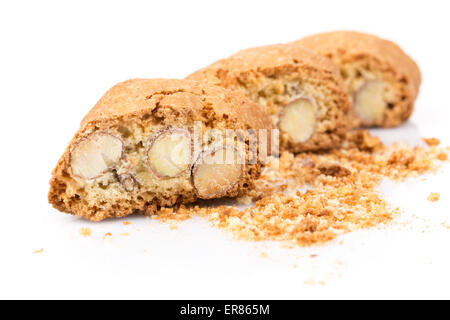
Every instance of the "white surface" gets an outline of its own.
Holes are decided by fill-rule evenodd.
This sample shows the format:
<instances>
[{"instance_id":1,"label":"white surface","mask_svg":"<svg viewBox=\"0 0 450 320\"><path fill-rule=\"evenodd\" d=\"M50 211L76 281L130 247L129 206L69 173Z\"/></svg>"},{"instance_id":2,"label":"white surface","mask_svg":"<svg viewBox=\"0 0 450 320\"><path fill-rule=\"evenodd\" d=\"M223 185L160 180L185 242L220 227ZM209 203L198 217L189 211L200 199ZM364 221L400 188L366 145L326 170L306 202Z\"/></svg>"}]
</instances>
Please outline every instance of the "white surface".
<instances>
[{"instance_id":1,"label":"white surface","mask_svg":"<svg viewBox=\"0 0 450 320\"><path fill-rule=\"evenodd\" d=\"M331 298L450 298L449 256L450 230L441 227L440 222L450 223L450 171L448 167L438 175L399 184L387 182L381 187L392 203L401 206L404 212L397 222L409 221L406 226L396 223L382 228L350 233L323 247L286 249L277 243L252 243L235 241L200 218L180 224L178 231L142 217L130 217L131 225L125 227L120 220L94 224L57 212L46 203L50 173L84 115L110 86L121 80L136 77L183 77L196 69L245 47L288 41L316 32L339 29L354 29L373 33L396 41L418 61L423 73L423 84L416 112L407 126L381 134L392 141L424 136L438 136L445 144L450 145L450 110L449 93L450 49L448 39L450 3L446 1L424 2L377 1L372 3L357 1L278 1L257 1L196 1L150 1L79 1L70 3L59 1L1 1L0 6L0 77L2 121L1 179L0 266L0 298ZM434 203L425 200L431 191L441 193L441 201ZM90 238L82 238L77 231L82 227L88 227L94 232ZM107 232L113 233L113 241L105 242L101 237ZM39 254L31 253L41 248L45 251ZM268 258L261 258L261 252L267 253ZM129 232L130 236L119 236L123 232Z\"/></svg>"}]
</instances>

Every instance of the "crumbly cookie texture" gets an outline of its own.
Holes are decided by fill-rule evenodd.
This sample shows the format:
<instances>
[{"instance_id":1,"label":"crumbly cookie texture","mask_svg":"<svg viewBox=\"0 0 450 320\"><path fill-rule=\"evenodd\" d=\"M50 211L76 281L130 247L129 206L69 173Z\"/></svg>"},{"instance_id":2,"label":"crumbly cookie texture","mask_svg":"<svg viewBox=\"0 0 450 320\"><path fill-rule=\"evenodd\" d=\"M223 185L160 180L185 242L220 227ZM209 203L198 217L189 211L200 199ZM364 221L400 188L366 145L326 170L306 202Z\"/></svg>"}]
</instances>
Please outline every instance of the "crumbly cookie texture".
<instances>
[{"instance_id":1,"label":"crumbly cookie texture","mask_svg":"<svg viewBox=\"0 0 450 320\"><path fill-rule=\"evenodd\" d=\"M415 100L418 94L421 81L421 74L417 65L399 46L392 42L369 34L347 31L338 31L309 36L293 43L292 45L302 46L324 56L329 58L339 66L343 78L353 106L353 127L395 127L406 121L413 112Z\"/></svg>"},{"instance_id":2,"label":"crumbly cookie texture","mask_svg":"<svg viewBox=\"0 0 450 320\"><path fill-rule=\"evenodd\" d=\"M242 195L254 186L253 182L260 172L259 161L251 162L245 161L221 164L219 160L226 148L232 156L239 146L246 159L250 156L247 133L241 129L271 129L271 119L254 103L244 96L219 87L205 85L194 81L161 79L134 79L120 83L109 90L90 111L83 120L80 127L53 171L50 183L49 202L58 210L95 221L113 217L121 217L134 213L153 214L158 207L192 202L199 198L233 197ZM228 129L242 131L241 139L234 144L226 140L219 145L214 139L215 135L202 134L195 137L194 125L200 124L200 132L224 132ZM221 175L210 175L217 170ZM200 158L210 160L201 163Z\"/></svg>"},{"instance_id":3,"label":"crumbly cookie texture","mask_svg":"<svg viewBox=\"0 0 450 320\"><path fill-rule=\"evenodd\" d=\"M317 153L302 153L295 155L284 151L279 158L271 158L260 177L256 182L256 187L247 195L256 201L252 206L250 198L246 207L242 210L233 206L183 206L161 210L155 218L170 224L197 216L205 216L214 226L232 233L237 239L256 241L283 241L289 246L307 246L324 243L334 239L343 233L391 222L399 213L399 209L387 202L379 191L379 184L387 179L401 182L408 178L436 172L447 159L440 156L449 152L449 148L441 147L436 144L412 147L405 145L383 145L381 141L364 130L351 130L343 148ZM438 200L439 194L431 192L429 201ZM404 221L392 223L403 225Z\"/></svg>"},{"instance_id":4,"label":"crumbly cookie texture","mask_svg":"<svg viewBox=\"0 0 450 320\"><path fill-rule=\"evenodd\" d=\"M186 78L213 84L243 92L246 96L261 105L272 118L273 124L280 129L280 149L295 152L323 150L338 147L343 140L348 128L348 121L347 116L350 110L350 103L344 85L337 68L330 60L297 46L290 46L280 44L247 49L239 52L225 59L220 60L192 74Z\"/></svg>"}]
</instances>

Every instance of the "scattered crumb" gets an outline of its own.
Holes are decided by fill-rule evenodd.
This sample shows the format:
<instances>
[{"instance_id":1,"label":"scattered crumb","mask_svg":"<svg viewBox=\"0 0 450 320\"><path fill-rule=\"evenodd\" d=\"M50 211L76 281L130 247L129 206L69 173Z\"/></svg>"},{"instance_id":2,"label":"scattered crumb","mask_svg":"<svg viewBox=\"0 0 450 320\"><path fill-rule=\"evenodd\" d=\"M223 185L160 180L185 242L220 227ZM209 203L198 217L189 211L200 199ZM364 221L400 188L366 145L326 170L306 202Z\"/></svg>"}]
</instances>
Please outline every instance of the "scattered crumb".
<instances>
[{"instance_id":1,"label":"scattered crumb","mask_svg":"<svg viewBox=\"0 0 450 320\"><path fill-rule=\"evenodd\" d=\"M312 254L311 253L310 258L315 258L319 255L315 254Z\"/></svg>"},{"instance_id":2,"label":"scattered crumb","mask_svg":"<svg viewBox=\"0 0 450 320\"><path fill-rule=\"evenodd\" d=\"M432 137L433 138L422 138L423 141L430 146L436 146L440 144L440 140L436 138Z\"/></svg>"},{"instance_id":3,"label":"scattered crumb","mask_svg":"<svg viewBox=\"0 0 450 320\"><path fill-rule=\"evenodd\" d=\"M384 146L381 141L378 137L370 135L370 132L367 130L356 130L348 132L347 137L346 145L343 146L347 148L355 148L361 151L372 152L380 149Z\"/></svg>"},{"instance_id":4,"label":"scattered crumb","mask_svg":"<svg viewBox=\"0 0 450 320\"><path fill-rule=\"evenodd\" d=\"M42 247L41 249L33 251L33 254L38 254L43 252L44 250Z\"/></svg>"},{"instance_id":5,"label":"scattered crumb","mask_svg":"<svg viewBox=\"0 0 450 320\"><path fill-rule=\"evenodd\" d=\"M112 238L112 234L110 232L106 233L103 237L103 240L108 240Z\"/></svg>"},{"instance_id":6,"label":"scattered crumb","mask_svg":"<svg viewBox=\"0 0 450 320\"><path fill-rule=\"evenodd\" d=\"M170 230L177 230L178 228L178 226L176 225L171 225L170 228Z\"/></svg>"},{"instance_id":7,"label":"scattered crumb","mask_svg":"<svg viewBox=\"0 0 450 320\"><path fill-rule=\"evenodd\" d=\"M444 152L440 152L442 153L437 154L436 159L441 160L439 161L444 161L448 160L448 155Z\"/></svg>"},{"instance_id":8,"label":"scattered crumb","mask_svg":"<svg viewBox=\"0 0 450 320\"><path fill-rule=\"evenodd\" d=\"M324 281L319 281L311 279L309 280L304 281L305 286L306 285L317 286L317 285L324 286L326 285L326 282Z\"/></svg>"},{"instance_id":9,"label":"scattered crumb","mask_svg":"<svg viewBox=\"0 0 450 320\"><path fill-rule=\"evenodd\" d=\"M431 192L427 198L428 201L435 202L439 200L440 196L440 194L435 192Z\"/></svg>"},{"instance_id":10,"label":"scattered crumb","mask_svg":"<svg viewBox=\"0 0 450 320\"><path fill-rule=\"evenodd\" d=\"M260 257L265 259L269 258L269 255L265 252L261 252Z\"/></svg>"},{"instance_id":11,"label":"scattered crumb","mask_svg":"<svg viewBox=\"0 0 450 320\"><path fill-rule=\"evenodd\" d=\"M132 224L128 221L125 221L124 220L123 225L129 225Z\"/></svg>"},{"instance_id":12,"label":"scattered crumb","mask_svg":"<svg viewBox=\"0 0 450 320\"><path fill-rule=\"evenodd\" d=\"M323 163L318 166L318 170L323 174L336 177L342 177L352 174L349 170L342 166L336 163Z\"/></svg>"},{"instance_id":13,"label":"scattered crumb","mask_svg":"<svg viewBox=\"0 0 450 320\"><path fill-rule=\"evenodd\" d=\"M443 227L450 230L450 225L444 222L442 222L441 225Z\"/></svg>"},{"instance_id":14,"label":"scattered crumb","mask_svg":"<svg viewBox=\"0 0 450 320\"><path fill-rule=\"evenodd\" d=\"M256 241L274 240L283 242L289 245L306 246L325 243L344 233L391 222L400 213L399 209L388 204L376 189L384 178L399 181L437 171L439 164L436 160L444 153L443 148L439 147L436 140L426 140L428 145L421 147L411 147L407 145L394 144L386 146L376 137L372 137L368 131L362 130L352 132L343 148L319 153L302 153L297 155L287 152L282 153L279 158L270 158L259 179L255 182L256 186L248 195L256 204L241 211L234 207L229 206L207 207L196 205L160 209L154 217L162 222L178 222L197 216L208 218L212 225L232 233L237 239Z\"/></svg>"},{"instance_id":15,"label":"scattered crumb","mask_svg":"<svg viewBox=\"0 0 450 320\"><path fill-rule=\"evenodd\" d=\"M195 212L193 212L187 207L183 205L182 205L176 209L174 208L162 208L158 211L157 215L154 216L154 218L163 222L168 221L174 221L179 222L192 218Z\"/></svg>"},{"instance_id":16,"label":"scattered crumb","mask_svg":"<svg viewBox=\"0 0 450 320\"><path fill-rule=\"evenodd\" d=\"M92 233L90 229L88 228L80 228L79 232L80 234L81 235L85 237L87 237L91 236Z\"/></svg>"},{"instance_id":17,"label":"scattered crumb","mask_svg":"<svg viewBox=\"0 0 450 320\"><path fill-rule=\"evenodd\" d=\"M127 236L131 235L127 232L119 234L122 236Z\"/></svg>"}]
</instances>

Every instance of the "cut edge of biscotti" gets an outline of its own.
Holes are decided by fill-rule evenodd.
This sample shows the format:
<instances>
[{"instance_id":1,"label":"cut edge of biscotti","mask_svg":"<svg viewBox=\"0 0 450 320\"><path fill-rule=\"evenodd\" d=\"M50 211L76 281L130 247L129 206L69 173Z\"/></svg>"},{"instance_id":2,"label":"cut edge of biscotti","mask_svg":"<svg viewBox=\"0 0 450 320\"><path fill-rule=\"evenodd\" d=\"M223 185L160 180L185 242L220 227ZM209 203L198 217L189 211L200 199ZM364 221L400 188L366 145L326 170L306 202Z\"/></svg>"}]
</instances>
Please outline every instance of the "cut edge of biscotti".
<instances>
[{"instance_id":1,"label":"cut edge of biscotti","mask_svg":"<svg viewBox=\"0 0 450 320\"><path fill-rule=\"evenodd\" d=\"M350 102L338 69L330 60L298 46L278 44L269 46L259 47L243 50L227 58L218 61L192 74L186 78L211 83L242 92L252 100L260 105L271 116L273 123L280 131L280 149L295 152L324 150L339 147L345 138L349 125Z\"/></svg>"},{"instance_id":2,"label":"cut edge of biscotti","mask_svg":"<svg viewBox=\"0 0 450 320\"><path fill-rule=\"evenodd\" d=\"M337 31L308 36L292 44L305 47L332 60L339 68L352 104L352 127L395 127L407 121L413 112L415 101L418 95L421 81L421 73L415 61L408 55L394 42L380 38L374 35L351 31Z\"/></svg>"},{"instance_id":3,"label":"cut edge of biscotti","mask_svg":"<svg viewBox=\"0 0 450 320\"><path fill-rule=\"evenodd\" d=\"M55 168L50 182L49 201L56 209L95 221L137 213L151 215L160 207L194 202L198 199L207 199L239 196L250 190L260 171L261 164L253 159L258 153L259 144L250 147L249 127L262 135L270 135L271 123L269 117L262 112L259 107L242 95L236 95L222 88L210 87L188 80L158 80L134 79L119 84L110 89L84 119L81 127L72 140Z\"/></svg>"}]
</instances>

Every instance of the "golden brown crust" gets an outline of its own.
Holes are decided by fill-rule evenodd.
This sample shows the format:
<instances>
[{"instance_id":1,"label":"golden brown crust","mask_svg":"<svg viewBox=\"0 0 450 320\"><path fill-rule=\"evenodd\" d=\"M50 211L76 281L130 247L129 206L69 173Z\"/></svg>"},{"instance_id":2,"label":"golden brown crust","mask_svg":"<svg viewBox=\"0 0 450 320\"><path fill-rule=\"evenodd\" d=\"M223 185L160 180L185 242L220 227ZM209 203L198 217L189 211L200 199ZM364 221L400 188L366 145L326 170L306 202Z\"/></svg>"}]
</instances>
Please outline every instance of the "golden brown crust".
<instances>
[{"instance_id":1,"label":"golden brown crust","mask_svg":"<svg viewBox=\"0 0 450 320\"><path fill-rule=\"evenodd\" d=\"M52 177L50 181L49 202L58 210L77 215L96 221L112 217L121 217L137 211L143 214L152 214L160 206L169 206L179 203L187 203L195 201L197 197L193 190L181 195L173 195L167 198L147 200L132 195L129 200L113 203L104 203L95 208L86 205L76 196L67 196L66 191L73 179L70 168L70 155L72 150L80 140L95 131L108 131L112 126L131 121L139 122L144 120L148 123L159 122L191 124L195 121L200 121L210 128L226 129L271 129L271 121L261 108L241 94L231 94L228 90L214 86L203 85L194 81L182 80L152 79L133 79L118 84L109 90L86 115L81 124L80 128L71 141L52 173ZM260 165L256 164L247 166L244 176L240 184L229 191L226 196L236 196L252 186L253 180L259 175Z\"/></svg>"},{"instance_id":2,"label":"golden brown crust","mask_svg":"<svg viewBox=\"0 0 450 320\"><path fill-rule=\"evenodd\" d=\"M322 95L327 97L327 110L323 119L318 119L324 123L320 131L315 133L307 142L298 143L281 138L280 145L281 149L297 152L313 150L327 149L339 146L344 138L348 126L347 115L350 110L349 100L337 67L328 59L315 54L298 46L293 46L279 44L243 50L227 58L218 61L190 75L186 78L213 84L243 92L255 102L261 103L261 96L265 96L264 106L266 111L273 115L278 115L280 111L273 111L275 102L271 97L280 94L284 94L288 81L307 82Z\"/></svg>"},{"instance_id":3,"label":"golden brown crust","mask_svg":"<svg viewBox=\"0 0 450 320\"><path fill-rule=\"evenodd\" d=\"M159 105L166 104L173 108L179 113L197 121L211 121L205 117L204 110L206 106L212 108L216 119L221 120L224 115L234 119L235 128L267 128L267 118L256 104L249 102L243 95L233 95L222 89L192 81L173 79L132 79L120 83L111 88L88 113L82 121L80 131L85 128L99 123L113 121L126 117L139 116L152 113Z\"/></svg>"},{"instance_id":4,"label":"golden brown crust","mask_svg":"<svg viewBox=\"0 0 450 320\"><path fill-rule=\"evenodd\" d=\"M421 76L420 71L416 63L396 44L390 41L382 39L373 35L349 31L336 31L309 36L293 43L293 45L302 46L330 59L343 69L344 65L356 63L360 66L379 73L398 90L398 101L394 101L398 106L396 110L388 111L383 119L379 123L374 123L359 121L356 125L365 126L375 125L385 127L397 126L408 119L412 112L414 107L414 102L419 92L419 88L421 83Z\"/></svg>"},{"instance_id":5,"label":"golden brown crust","mask_svg":"<svg viewBox=\"0 0 450 320\"><path fill-rule=\"evenodd\" d=\"M224 83L222 81L237 81L245 79L244 77L256 72L261 73L267 77L273 77L278 73L290 69L297 69L306 72L314 72L334 75L338 79L336 75L337 68L331 61L304 49L282 44L271 45L251 48L242 50L227 58L219 60L205 68L193 73L193 74L187 77L192 80L203 81L206 75L211 76L211 80L215 78L223 84L229 85L228 82Z\"/></svg>"}]
</instances>

